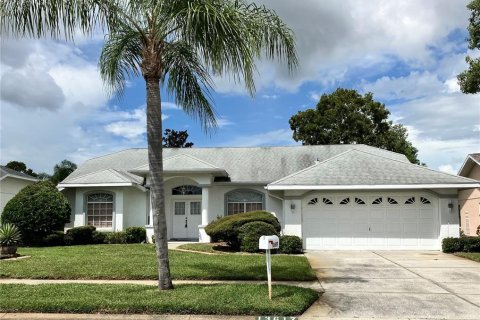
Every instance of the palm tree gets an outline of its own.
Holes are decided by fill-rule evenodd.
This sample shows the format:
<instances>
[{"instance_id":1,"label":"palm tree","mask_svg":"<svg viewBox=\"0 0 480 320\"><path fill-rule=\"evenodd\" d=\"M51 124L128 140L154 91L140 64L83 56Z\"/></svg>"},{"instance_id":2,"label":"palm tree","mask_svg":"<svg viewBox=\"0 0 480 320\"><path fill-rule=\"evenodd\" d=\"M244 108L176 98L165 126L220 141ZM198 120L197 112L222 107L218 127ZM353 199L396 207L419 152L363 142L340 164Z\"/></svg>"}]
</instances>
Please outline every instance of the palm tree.
<instances>
[{"instance_id":1,"label":"palm tree","mask_svg":"<svg viewBox=\"0 0 480 320\"><path fill-rule=\"evenodd\" d=\"M169 267L166 218L165 214L162 151L162 122L160 88L164 87L166 91L185 112L200 122L205 131L216 127L215 113L211 101L212 80L211 75L220 76L228 74L238 83L244 84L249 93L253 95L255 91L254 79L255 60L260 58L277 59L285 63L291 72L296 66L297 62L293 33L271 9L237 0L0 0L1 30L3 35L62 38L73 40L75 33L92 34L97 28L103 28L107 34L99 62L100 74L112 94L123 94L126 79L142 75L146 84L148 159L150 171L153 218L159 277L159 289L173 289Z\"/></svg>"}]
</instances>

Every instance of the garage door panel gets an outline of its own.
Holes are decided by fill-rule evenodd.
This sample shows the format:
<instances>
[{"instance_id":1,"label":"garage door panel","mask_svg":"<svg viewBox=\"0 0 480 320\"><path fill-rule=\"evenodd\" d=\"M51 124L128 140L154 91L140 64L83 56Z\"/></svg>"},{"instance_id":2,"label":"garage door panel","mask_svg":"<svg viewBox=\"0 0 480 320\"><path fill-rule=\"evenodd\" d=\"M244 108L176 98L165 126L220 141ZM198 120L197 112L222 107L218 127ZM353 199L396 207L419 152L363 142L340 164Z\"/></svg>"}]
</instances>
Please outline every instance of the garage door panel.
<instances>
[{"instance_id":1,"label":"garage door panel","mask_svg":"<svg viewBox=\"0 0 480 320\"><path fill-rule=\"evenodd\" d=\"M430 204L424 204L420 202L420 195L410 196L391 194L363 196L350 195L340 196L319 196L318 199L328 198L334 200L334 205L318 204L314 206L304 206L302 215L305 244L307 249L362 249L385 249L410 250L438 249L438 228L436 208L433 204L435 199L430 195ZM350 199L347 205L338 204L345 199ZM359 202L356 198L363 200L365 204Z\"/></svg>"}]
</instances>

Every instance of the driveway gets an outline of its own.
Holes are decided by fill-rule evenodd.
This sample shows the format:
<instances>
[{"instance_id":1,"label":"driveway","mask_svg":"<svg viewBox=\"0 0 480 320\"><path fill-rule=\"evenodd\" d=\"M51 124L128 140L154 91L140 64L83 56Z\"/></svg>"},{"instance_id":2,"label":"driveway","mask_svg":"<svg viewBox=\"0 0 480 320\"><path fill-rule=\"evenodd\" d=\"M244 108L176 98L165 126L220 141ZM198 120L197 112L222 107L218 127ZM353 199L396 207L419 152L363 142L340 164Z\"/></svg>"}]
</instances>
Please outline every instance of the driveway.
<instances>
[{"instance_id":1,"label":"driveway","mask_svg":"<svg viewBox=\"0 0 480 320\"><path fill-rule=\"evenodd\" d=\"M326 292L300 319L356 318L365 319L467 319L480 319L480 263L434 251L309 251L306 255Z\"/></svg>"}]
</instances>

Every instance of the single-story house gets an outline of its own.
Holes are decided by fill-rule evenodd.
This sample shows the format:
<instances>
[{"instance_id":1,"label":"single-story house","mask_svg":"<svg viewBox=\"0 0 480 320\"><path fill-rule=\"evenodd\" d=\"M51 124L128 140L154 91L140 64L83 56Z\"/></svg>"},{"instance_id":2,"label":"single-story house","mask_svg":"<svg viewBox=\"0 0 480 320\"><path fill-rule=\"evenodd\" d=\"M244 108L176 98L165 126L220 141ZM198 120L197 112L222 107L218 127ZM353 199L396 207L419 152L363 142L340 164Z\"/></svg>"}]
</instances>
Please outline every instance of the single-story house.
<instances>
[{"instance_id":1,"label":"single-story house","mask_svg":"<svg viewBox=\"0 0 480 320\"><path fill-rule=\"evenodd\" d=\"M459 201L460 211L461 229L465 235L475 236L478 228L480 228L480 188L477 187L459 191ZM469 154L463 164L458 173L459 176L470 178L476 180L480 180L480 153L475 153L473 154Z\"/></svg>"},{"instance_id":2,"label":"single-story house","mask_svg":"<svg viewBox=\"0 0 480 320\"><path fill-rule=\"evenodd\" d=\"M4 166L0 166L0 214L2 213L5 206L8 202L11 199L23 188L38 181L39 180L31 176L14 170Z\"/></svg>"},{"instance_id":3,"label":"single-story house","mask_svg":"<svg viewBox=\"0 0 480 320\"><path fill-rule=\"evenodd\" d=\"M255 210L266 210L275 214L281 223L283 234L302 236L305 249L333 249L440 250L442 237L459 236L458 191L478 187L478 181L441 172L410 163L404 155L364 145L322 145L318 146L211 148L164 149L165 197L169 239L197 239L202 242L209 242L203 227L218 217ZM73 209L71 223L66 228L91 224L104 231L118 231L130 226L145 226L149 235L153 233L149 188L149 168L146 149L130 149L88 160L58 185L67 197Z\"/></svg>"}]
</instances>

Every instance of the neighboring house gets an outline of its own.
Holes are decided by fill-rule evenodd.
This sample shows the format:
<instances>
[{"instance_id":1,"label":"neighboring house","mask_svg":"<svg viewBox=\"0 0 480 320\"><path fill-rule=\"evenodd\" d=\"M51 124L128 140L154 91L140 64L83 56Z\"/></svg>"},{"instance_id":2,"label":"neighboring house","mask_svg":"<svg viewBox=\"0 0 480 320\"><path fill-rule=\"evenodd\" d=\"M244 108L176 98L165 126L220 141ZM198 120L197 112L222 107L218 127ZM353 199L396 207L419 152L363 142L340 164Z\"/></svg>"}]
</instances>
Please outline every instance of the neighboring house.
<instances>
[{"instance_id":1,"label":"neighboring house","mask_svg":"<svg viewBox=\"0 0 480 320\"><path fill-rule=\"evenodd\" d=\"M203 227L218 217L254 210L266 210L274 213L281 222L283 233L302 237L305 249L399 249L403 250L440 249L442 237L459 236L458 191L480 186L477 181L433 170L410 163L404 155L364 145L328 145L314 146L231 148L198 148L164 149L165 197L168 239L197 239L202 242L209 242ZM149 188L150 180L146 149L130 149L88 160L59 185L73 208L70 227L91 224L104 231L123 230L127 227L145 225L150 236L153 232Z\"/></svg>"},{"instance_id":2,"label":"neighboring house","mask_svg":"<svg viewBox=\"0 0 480 320\"><path fill-rule=\"evenodd\" d=\"M38 181L38 180L31 176L11 169L4 166L0 166L0 214L2 213L4 208L8 201L16 195L19 191L25 187Z\"/></svg>"},{"instance_id":3,"label":"neighboring house","mask_svg":"<svg viewBox=\"0 0 480 320\"><path fill-rule=\"evenodd\" d=\"M459 191L459 201L460 211L461 229L465 235L476 236L477 229L480 225L480 188L477 187ZM475 153L473 154L469 154L460 169L458 175L463 177L472 178L470 179L480 180L480 153Z\"/></svg>"}]
</instances>

